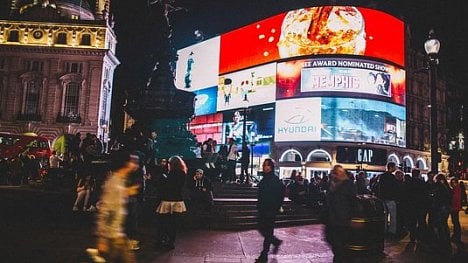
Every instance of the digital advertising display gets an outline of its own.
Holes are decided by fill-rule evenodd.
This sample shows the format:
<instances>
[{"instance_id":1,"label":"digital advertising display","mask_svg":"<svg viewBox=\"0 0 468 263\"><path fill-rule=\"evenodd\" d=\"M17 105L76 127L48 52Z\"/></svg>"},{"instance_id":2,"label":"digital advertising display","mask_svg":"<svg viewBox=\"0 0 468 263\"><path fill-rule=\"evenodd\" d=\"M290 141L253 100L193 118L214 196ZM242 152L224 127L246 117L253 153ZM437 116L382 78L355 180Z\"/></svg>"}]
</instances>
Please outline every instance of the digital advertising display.
<instances>
[{"instance_id":1,"label":"digital advertising display","mask_svg":"<svg viewBox=\"0 0 468 263\"><path fill-rule=\"evenodd\" d=\"M356 55L386 60L401 66L405 66L404 47L404 22L384 12L366 8L349 6L322 6L299 9L280 14L221 35L219 72L222 74L282 59L302 56L331 54L336 55Z\"/></svg>"},{"instance_id":2,"label":"digital advertising display","mask_svg":"<svg viewBox=\"0 0 468 263\"><path fill-rule=\"evenodd\" d=\"M275 142L294 141L320 141L321 130L321 115L320 111L321 107L321 102L320 98L303 98L299 99L294 99L277 101L276 104L275 129Z\"/></svg>"},{"instance_id":3,"label":"digital advertising display","mask_svg":"<svg viewBox=\"0 0 468 263\"><path fill-rule=\"evenodd\" d=\"M220 111L241 108L270 103L274 103L276 96L276 64L273 63L220 76L219 78L217 102L217 110Z\"/></svg>"},{"instance_id":4,"label":"digital advertising display","mask_svg":"<svg viewBox=\"0 0 468 263\"><path fill-rule=\"evenodd\" d=\"M361 142L399 146L404 147L406 143L406 112L405 107L386 102L363 99L342 98L334 97L314 97L310 98L305 98L282 100L276 101L275 134L275 142L302 141L338 141Z\"/></svg>"},{"instance_id":5,"label":"digital advertising display","mask_svg":"<svg viewBox=\"0 0 468 263\"><path fill-rule=\"evenodd\" d=\"M363 59L341 58L314 58L278 63L277 70L277 98L279 99L306 96L328 96L333 95L353 97L363 97L363 96L405 105L406 80L404 70L388 64Z\"/></svg>"},{"instance_id":6,"label":"digital advertising display","mask_svg":"<svg viewBox=\"0 0 468 263\"><path fill-rule=\"evenodd\" d=\"M339 141L362 142L391 145L402 147L406 146L406 112L405 107L386 102L373 100L345 98L333 98L325 97L321 98L321 127L322 125L321 138L322 141Z\"/></svg>"},{"instance_id":7,"label":"digital advertising display","mask_svg":"<svg viewBox=\"0 0 468 263\"><path fill-rule=\"evenodd\" d=\"M268 104L266 105L258 106L251 108L247 114L246 129L246 139L249 143L251 142L260 143L272 141L274 133L274 117L275 111L274 104ZM240 111L232 110L223 113L223 142L226 142L228 138L234 138L237 144L242 144L243 126L243 122L244 114L243 110Z\"/></svg>"},{"instance_id":8,"label":"digital advertising display","mask_svg":"<svg viewBox=\"0 0 468 263\"><path fill-rule=\"evenodd\" d=\"M196 116L205 115L209 114L216 113L217 97L218 92L218 88L217 86L209 88L194 91L195 95L194 106L194 112Z\"/></svg>"},{"instance_id":9,"label":"digital advertising display","mask_svg":"<svg viewBox=\"0 0 468 263\"><path fill-rule=\"evenodd\" d=\"M179 89L189 91L193 91L210 87L217 85L218 81L220 46L220 37L216 37L211 39L210 39L182 49L177 51L178 58L176 66L176 87Z\"/></svg>"}]
</instances>

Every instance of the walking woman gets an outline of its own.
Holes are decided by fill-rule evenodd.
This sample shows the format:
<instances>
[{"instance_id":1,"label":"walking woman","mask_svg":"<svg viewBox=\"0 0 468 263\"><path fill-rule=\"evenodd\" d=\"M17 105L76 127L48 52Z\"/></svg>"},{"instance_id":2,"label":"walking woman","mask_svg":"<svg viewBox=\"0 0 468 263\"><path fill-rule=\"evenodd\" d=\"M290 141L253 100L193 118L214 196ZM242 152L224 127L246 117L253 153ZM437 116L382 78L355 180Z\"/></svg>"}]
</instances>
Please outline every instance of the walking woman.
<instances>
[{"instance_id":1,"label":"walking woman","mask_svg":"<svg viewBox=\"0 0 468 263\"><path fill-rule=\"evenodd\" d=\"M169 159L168 166L168 177L161 183L160 194L161 201L155 212L160 215L161 223L158 233L158 241L162 247L171 250L175 248L174 243L175 243L178 217L187 210L182 196L187 171L187 167L184 161L178 156L174 156Z\"/></svg>"}]
</instances>

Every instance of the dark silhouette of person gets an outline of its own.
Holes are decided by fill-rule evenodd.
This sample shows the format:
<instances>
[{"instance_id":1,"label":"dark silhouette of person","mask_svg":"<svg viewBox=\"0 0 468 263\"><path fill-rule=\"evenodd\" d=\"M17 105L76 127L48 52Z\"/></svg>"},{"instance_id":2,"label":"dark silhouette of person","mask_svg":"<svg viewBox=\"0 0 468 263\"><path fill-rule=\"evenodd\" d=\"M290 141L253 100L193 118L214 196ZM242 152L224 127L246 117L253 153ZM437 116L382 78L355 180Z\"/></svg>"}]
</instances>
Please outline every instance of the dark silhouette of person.
<instances>
[{"instance_id":1,"label":"dark silhouette of person","mask_svg":"<svg viewBox=\"0 0 468 263\"><path fill-rule=\"evenodd\" d=\"M349 240L351 233L351 221L353 212L356 206L356 189L346 173L345 169L340 165L335 165L331 172L331 181L327 197L326 212L328 216L325 230L326 238L330 245L331 245L334 256L333 262L344 262L348 259L352 260L351 254L347 253L346 246Z\"/></svg>"},{"instance_id":2,"label":"dark silhouette of person","mask_svg":"<svg viewBox=\"0 0 468 263\"><path fill-rule=\"evenodd\" d=\"M264 238L263 249L259 258L257 258L255 262L262 263L268 262L268 254L272 244L274 247L273 254L277 253L282 242L283 241L274 236L274 226L276 217L283 202L284 197L285 187L274 172L275 164L272 159L268 158L263 163L263 177L258 186L258 202L257 206L258 210L258 221L259 231Z\"/></svg>"}]
</instances>

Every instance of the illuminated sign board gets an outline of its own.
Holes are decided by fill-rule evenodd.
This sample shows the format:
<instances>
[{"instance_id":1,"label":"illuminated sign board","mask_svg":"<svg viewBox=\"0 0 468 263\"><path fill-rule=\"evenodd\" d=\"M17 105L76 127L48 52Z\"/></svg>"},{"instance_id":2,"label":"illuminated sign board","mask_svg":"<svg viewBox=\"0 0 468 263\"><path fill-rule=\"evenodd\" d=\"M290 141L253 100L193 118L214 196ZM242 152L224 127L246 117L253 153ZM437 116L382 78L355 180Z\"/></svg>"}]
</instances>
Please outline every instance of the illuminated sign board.
<instances>
[{"instance_id":1,"label":"illuminated sign board","mask_svg":"<svg viewBox=\"0 0 468 263\"><path fill-rule=\"evenodd\" d=\"M218 82L219 59L220 49L220 37L216 37L205 41L201 42L191 46L181 49L177 52L178 58L176 69L176 87L183 90L190 91L216 86Z\"/></svg>"},{"instance_id":2,"label":"illuminated sign board","mask_svg":"<svg viewBox=\"0 0 468 263\"><path fill-rule=\"evenodd\" d=\"M279 142L286 141L319 141L321 138L321 102L320 98L303 98L299 99L294 99L277 101L276 104L275 129L275 141Z\"/></svg>"},{"instance_id":3,"label":"illuminated sign board","mask_svg":"<svg viewBox=\"0 0 468 263\"><path fill-rule=\"evenodd\" d=\"M366 164L375 165L386 165L387 161L387 152L385 149L371 148L367 147L364 145L361 147L356 147L338 146L337 149L336 159L338 163Z\"/></svg>"},{"instance_id":4,"label":"illuminated sign board","mask_svg":"<svg viewBox=\"0 0 468 263\"><path fill-rule=\"evenodd\" d=\"M340 58L315 58L284 62L278 64L277 83L277 99L283 98L309 96L328 96L346 92L346 96L353 97L360 97L367 94L369 98L373 98L400 104L405 106L405 93L406 89L405 80L405 71L388 64L362 59Z\"/></svg>"},{"instance_id":5,"label":"illuminated sign board","mask_svg":"<svg viewBox=\"0 0 468 263\"><path fill-rule=\"evenodd\" d=\"M373 100L332 97L314 97L310 98L305 98L282 100L276 101L275 136L275 141L279 142L296 141L332 141L361 142L390 145L404 147L406 143L406 114L405 107L386 102Z\"/></svg>"},{"instance_id":6,"label":"illuminated sign board","mask_svg":"<svg viewBox=\"0 0 468 263\"><path fill-rule=\"evenodd\" d=\"M218 99L217 107L218 111L241 108L270 103L275 102L276 92L276 64L273 63L220 76L219 79Z\"/></svg>"},{"instance_id":7,"label":"illuminated sign board","mask_svg":"<svg viewBox=\"0 0 468 263\"><path fill-rule=\"evenodd\" d=\"M404 25L402 21L386 13L368 8L345 6L322 6L299 9L280 14L221 35L219 72L222 74L282 59L301 56L334 54L335 55L356 55L387 60L401 66L405 66L404 48Z\"/></svg>"}]
</instances>

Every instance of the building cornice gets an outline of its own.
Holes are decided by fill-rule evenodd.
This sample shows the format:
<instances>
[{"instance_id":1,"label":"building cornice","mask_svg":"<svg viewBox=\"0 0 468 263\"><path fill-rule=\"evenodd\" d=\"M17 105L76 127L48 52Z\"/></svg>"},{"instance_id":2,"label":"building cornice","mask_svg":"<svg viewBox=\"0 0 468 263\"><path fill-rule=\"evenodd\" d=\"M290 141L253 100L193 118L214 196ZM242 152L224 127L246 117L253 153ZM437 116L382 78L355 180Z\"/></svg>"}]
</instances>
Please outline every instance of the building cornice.
<instances>
[{"instance_id":1,"label":"building cornice","mask_svg":"<svg viewBox=\"0 0 468 263\"><path fill-rule=\"evenodd\" d=\"M65 47L36 46L13 45L7 44L0 44L0 51L19 52L37 53L44 54L55 54L78 55L102 56L108 55L108 49L89 49Z\"/></svg>"}]
</instances>

